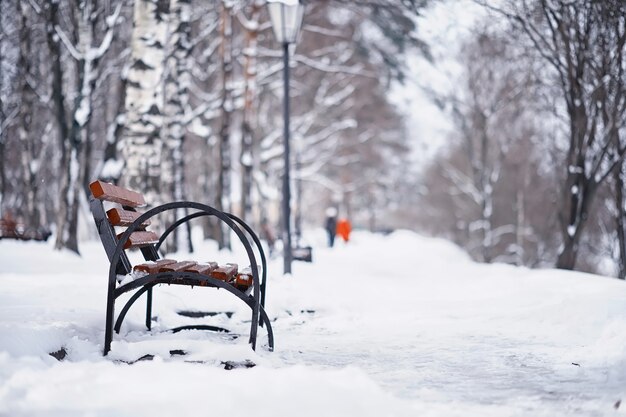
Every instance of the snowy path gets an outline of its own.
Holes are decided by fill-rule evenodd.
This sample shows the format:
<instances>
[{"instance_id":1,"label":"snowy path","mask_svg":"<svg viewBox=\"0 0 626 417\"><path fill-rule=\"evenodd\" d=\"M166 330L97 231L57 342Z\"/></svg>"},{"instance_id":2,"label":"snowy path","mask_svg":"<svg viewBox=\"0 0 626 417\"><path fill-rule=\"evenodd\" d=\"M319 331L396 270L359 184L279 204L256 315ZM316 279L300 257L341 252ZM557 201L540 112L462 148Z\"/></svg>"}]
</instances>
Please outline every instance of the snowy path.
<instances>
[{"instance_id":1,"label":"snowy path","mask_svg":"<svg viewBox=\"0 0 626 417\"><path fill-rule=\"evenodd\" d=\"M204 415L214 413L271 415L448 416L595 416L624 414L624 408L614 410L615 401L626 400L626 284L617 280L563 271L534 271L502 265L476 265L448 242L401 232L386 237L357 233L351 245L315 249L313 264L295 263L293 277L280 277L281 260L274 259L268 297L269 313L275 318L276 352L250 352L243 338L233 341L205 332L159 333L159 326L177 325L181 318L169 312L173 308L206 310L207 299L214 310L236 312L230 321L223 314L210 319L213 324L229 323L245 334L247 311L214 291L190 291L165 286L158 294L159 324L154 335L143 332L141 311L132 311L108 359L100 356L104 302L104 257L98 245L86 244L84 258L48 252L47 246L0 241L0 316L0 416L61 415ZM251 359L257 367L225 372L219 362ZM234 405L243 386L257 384L261 390L245 389L251 403ZM148 353L156 356L154 360L129 366L118 361L133 361ZM63 347L69 355L60 363L47 354ZM200 395L204 405L173 399L176 394L189 398ZM168 355L174 347L190 352L182 358ZM166 395L146 399L156 384ZM119 398L113 405L104 400L108 394ZM71 273L58 275L59 268L67 268Z\"/></svg>"},{"instance_id":2,"label":"snowy path","mask_svg":"<svg viewBox=\"0 0 626 417\"><path fill-rule=\"evenodd\" d=\"M535 272L502 265L489 266L472 264L446 242L399 234L389 238L372 238L321 256L318 277L312 272L305 274L333 291L330 302L319 302L321 313L315 315L294 335L293 328L285 329L289 354L280 355L285 362L332 367L352 365L364 370L384 387L400 397L478 407L483 412L499 410L496 415L516 410L526 415L603 415L601 403L612 404L626 392L625 332L626 304L624 283L595 277L556 271ZM297 347L300 340L306 340L310 345ZM354 297L340 298L351 293Z\"/></svg>"}]
</instances>

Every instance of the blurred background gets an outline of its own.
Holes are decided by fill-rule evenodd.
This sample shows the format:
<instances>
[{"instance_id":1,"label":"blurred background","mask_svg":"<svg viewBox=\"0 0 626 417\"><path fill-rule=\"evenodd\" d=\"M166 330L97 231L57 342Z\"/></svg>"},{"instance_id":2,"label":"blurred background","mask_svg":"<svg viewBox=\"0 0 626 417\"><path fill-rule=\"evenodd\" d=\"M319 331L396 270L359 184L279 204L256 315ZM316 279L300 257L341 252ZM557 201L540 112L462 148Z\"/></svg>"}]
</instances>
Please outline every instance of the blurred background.
<instances>
[{"instance_id":1,"label":"blurred background","mask_svg":"<svg viewBox=\"0 0 626 417\"><path fill-rule=\"evenodd\" d=\"M557 266L625 278L624 174L626 91L626 6L620 0L502 0L498 1L410 0L308 0L298 41L290 46L290 143L292 232L323 227L326 210L332 206L355 227L382 233L404 228L448 239L463 247L476 260L544 268ZM96 237L87 203L89 182L99 178L143 192L151 204L183 199L202 202L239 215L267 238L281 236L282 179L284 174L283 53L273 34L266 0L0 0L0 217L16 219L32 230L51 231L55 247L80 252L80 241ZM229 248L229 236L218 224L203 224L204 236ZM185 239L176 239L173 246L185 244Z\"/></svg>"}]
</instances>

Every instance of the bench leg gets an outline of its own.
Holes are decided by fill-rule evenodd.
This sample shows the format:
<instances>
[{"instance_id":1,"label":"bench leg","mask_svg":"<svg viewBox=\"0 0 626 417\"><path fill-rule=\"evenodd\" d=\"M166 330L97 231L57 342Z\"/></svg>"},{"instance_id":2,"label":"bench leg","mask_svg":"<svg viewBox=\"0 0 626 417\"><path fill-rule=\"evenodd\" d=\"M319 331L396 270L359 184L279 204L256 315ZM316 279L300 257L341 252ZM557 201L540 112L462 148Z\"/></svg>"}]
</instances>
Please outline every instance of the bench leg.
<instances>
[{"instance_id":1,"label":"bench leg","mask_svg":"<svg viewBox=\"0 0 626 417\"><path fill-rule=\"evenodd\" d=\"M252 346L252 350L256 350L256 344L257 332L259 324L259 318L260 312L257 312L257 308L260 306L257 301L253 299L253 301L250 305L252 312L251 329L250 331L249 342Z\"/></svg>"},{"instance_id":2,"label":"bench leg","mask_svg":"<svg viewBox=\"0 0 626 417\"><path fill-rule=\"evenodd\" d=\"M114 291L108 291L107 300L106 318L105 327L105 339L103 355L106 356L111 349L111 345L113 333L114 307L115 298L114 295Z\"/></svg>"},{"instance_id":3,"label":"bench leg","mask_svg":"<svg viewBox=\"0 0 626 417\"><path fill-rule=\"evenodd\" d=\"M274 350L274 343L273 330L270 323L269 318L266 313L262 306L260 312L261 316L260 325L262 325L265 321L268 335L268 340L269 350L272 351Z\"/></svg>"},{"instance_id":4,"label":"bench leg","mask_svg":"<svg viewBox=\"0 0 626 417\"><path fill-rule=\"evenodd\" d=\"M145 323L148 330L151 330L151 323L152 309L152 305L153 289L151 286L151 288L147 290L147 296L146 315L146 319Z\"/></svg>"},{"instance_id":5,"label":"bench leg","mask_svg":"<svg viewBox=\"0 0 626 417\"><path fill-rule=\"evenodd\" d=\"M123 321L128 311L138 298L140 298L144 293L152 290L153 286L151 284L146 286L142 287L137 291L131 297L120 311L118 315L117 314L117 319L114 326L114 332L119 334L121 327ZM147 316L150 317L150 310L148 310ZM148 325L148 331L150 328Z\"/></svg>"}]
</instances>

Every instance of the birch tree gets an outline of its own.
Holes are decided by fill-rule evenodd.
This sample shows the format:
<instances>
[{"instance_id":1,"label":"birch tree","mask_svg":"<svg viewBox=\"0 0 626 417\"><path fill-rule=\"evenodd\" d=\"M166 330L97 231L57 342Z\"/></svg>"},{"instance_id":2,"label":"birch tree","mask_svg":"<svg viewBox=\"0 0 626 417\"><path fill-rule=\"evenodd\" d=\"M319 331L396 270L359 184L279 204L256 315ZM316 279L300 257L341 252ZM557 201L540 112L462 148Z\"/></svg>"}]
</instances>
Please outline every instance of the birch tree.
<instances>
[{"instance_id":1,"label":"birch tree","mask_svg":"<svg viewBox=\"0 0 626 417\"><path fill-rule=\"evenodd\" d=\"M167 74L165 79L166 115L166 146L169 156L163 159L167 164L167 168L164 168L164 184L175 200L182 200L184 196L184 168L183 149L186 126L186 116L189 105L189 90L190 80L189 57L191 52L190 29L190 0L171 0L170 4L171 10L171 26L172 30L170 34L167 63Z\"/></svg>"},{"instance_id":2,"label":"birch tree","mask_svg":"<svg viewBox=\"0 0 626 417\"><path fill-rule=\"evenodd\" d=\"M123 156L125 163L122 181L128 188L142 190L149 204L154 204L160 201L162 191L160 182L163 147L162 132L164 125L164 85L163 85L168 27L170 9L168 1L152 0L136 0L134 5L133 24L133 31L131 39L131 63L127 78L125 103L126 113L126 124L124 133L118 144L118 152Z\"/></svg>"}]
</instances>

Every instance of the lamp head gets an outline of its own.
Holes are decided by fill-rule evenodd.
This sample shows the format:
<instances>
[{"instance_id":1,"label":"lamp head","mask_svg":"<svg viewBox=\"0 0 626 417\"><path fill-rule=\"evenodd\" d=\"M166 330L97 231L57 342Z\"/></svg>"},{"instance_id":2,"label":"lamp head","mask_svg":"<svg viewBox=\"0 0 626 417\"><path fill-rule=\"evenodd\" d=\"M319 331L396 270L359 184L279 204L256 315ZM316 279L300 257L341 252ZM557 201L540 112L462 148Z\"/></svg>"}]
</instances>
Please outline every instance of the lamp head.
<instances>
[{"instance_id":1,"label":"lamp head","mask_svg":"<svg viewBox=\"0 0 626 417\"><path fill-rule=\"evenodd\" d=\"M268 9L274 32L277 41L282 44L292 44L297 42L299 37L303 17L304 7L299 0L268 0Z\"/></svg>"}]
</instances>

